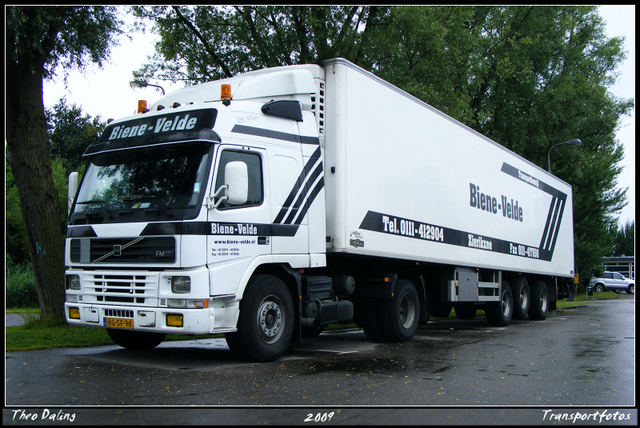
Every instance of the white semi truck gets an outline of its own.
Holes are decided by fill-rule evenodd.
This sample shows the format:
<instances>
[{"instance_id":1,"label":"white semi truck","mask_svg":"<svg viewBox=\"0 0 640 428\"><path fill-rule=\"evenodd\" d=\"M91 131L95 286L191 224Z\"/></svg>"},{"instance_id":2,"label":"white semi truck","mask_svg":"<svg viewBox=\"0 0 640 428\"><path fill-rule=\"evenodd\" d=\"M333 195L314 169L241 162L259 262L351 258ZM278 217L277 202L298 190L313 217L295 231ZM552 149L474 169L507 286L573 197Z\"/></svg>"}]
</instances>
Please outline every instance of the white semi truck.
<instances>
[{"instance_id":1,"label":"white semi truck","mask_svg":"<svg viewBox=\"0 0 640 428\"><path fill-rule=\"evenodd\" d=\"M512 318L544 319L555 306L558 286L574 277L574 261L571 186L452 118L342 58L320 64L271 68L182 89L163 97L142 112L110 123L98 142L87 149L88 166L79 187L70 179L70 211L66 243L66 318L70 324L106 328L113 341L126 348L154 348L169 334L224 334L231 350L243 358L259 361L275 360L304 336L319 334L326 325L356 323L372 341L411 341L419 324L454 310L459 318L472 318L482 308L490 325L506 326Z\"/></svg>"}]
</instances>

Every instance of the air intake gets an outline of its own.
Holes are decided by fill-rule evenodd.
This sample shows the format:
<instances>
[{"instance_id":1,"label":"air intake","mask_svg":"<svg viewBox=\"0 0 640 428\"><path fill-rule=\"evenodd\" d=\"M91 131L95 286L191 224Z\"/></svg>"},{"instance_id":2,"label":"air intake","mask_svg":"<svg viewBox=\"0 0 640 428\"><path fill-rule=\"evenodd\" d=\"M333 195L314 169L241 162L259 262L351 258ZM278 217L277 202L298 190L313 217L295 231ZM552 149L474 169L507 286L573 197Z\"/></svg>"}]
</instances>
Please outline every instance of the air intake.
<instances>
[{"instance_id":1,"label":"air intake","mask_svg":"<svg viewBox=\"0 0 640 428\"><path fill-rule=\"evenodd\" d=\"M264 114L299 121L303 120L301 107L298 101L286 100L281 100L277 101L271 101L264 104L261 109Z\"/></svg>"}]
</instances>

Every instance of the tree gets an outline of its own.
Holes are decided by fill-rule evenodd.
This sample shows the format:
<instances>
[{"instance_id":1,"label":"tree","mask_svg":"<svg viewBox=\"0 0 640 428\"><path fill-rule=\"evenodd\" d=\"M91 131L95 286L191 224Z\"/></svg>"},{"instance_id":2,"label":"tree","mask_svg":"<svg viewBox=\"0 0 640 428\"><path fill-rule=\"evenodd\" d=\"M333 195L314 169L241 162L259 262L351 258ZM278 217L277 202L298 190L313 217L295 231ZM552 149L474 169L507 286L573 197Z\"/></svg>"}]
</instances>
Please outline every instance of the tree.
<instances>
[{"instance_id":1,"label":"tree","mask_svg":"<svg viewBox=\"0 0 640 428\"><path fill-rule=\"evenodd\" d=\"M51 109L45 112L47 123L47 131L51 156L62 160L67 173L81 169L85 165L82 156L89 145L98 141L99 136L108 125L98 116L94 118L87 114L83 114L81 106L75 105L68 105L64 97Z\"/></svg>"},{"instance_id":2,"label":"tree","mask_svg":"<svg viewBox=\"0 0 640 428\"><path fill-rule=\"evenodd\" d=\"M43 100L43 79L52 77L58 65L66 69L75 66L82 70L89 61L101 66L115 41L114 36L119 33L120 24L114 7L31 7L11 6L6 9L6 133L9 162L19 196L22 215L25 222L31 260L33 266L42 319L64 320L64 278L63 237L60 226L61 207L53 181Z\"/></svg>"},{"instance_id":3,"label":"tree","mask_svg":"<svg viewBox=\"0 0 640 428\"><path fill-rule=\"evenodd\" d=\"M152 22L161 39L156 46L156 53L149 64L137 72L138 76L151 77L164 80L198 83L231 76L246 71L260 68L301 63L315 63L321 60L340 56L359 63L364 56L364 48L368 35L388 9L376 6L214 6L178 7L159 6L155 7L134 7L133 11L139 17Z\"/></svg>"},{"instance_id":4,"label":"tree","mask_svg":"<svg viewBox=\"0 0 640 428\"><path fill-rule=\"evenodd\" d=\"M617 224L610 231L613 236L613 245L611 250L607 256L634 256L635 232L635 221L628 220L618 228Z\"/></svg>"},{"instance_id":5,"label":"tree","mask_svg":"<svg viewBox=\"0 0 640 428\"><path fill-rule=\"evenodd\" d=\"M151 19L161 37L156 54L140 74L163 79L201 82L231 75L250 69L299 63L312 63L338 56L351 60L441 110L545 169L549 149L557 143L580 137L584 144L576 149L564 145L553 150L552 172L573 186L575 263L580 276L587 279L613 243L608 230L618 212L625 206L626 190L616 188L624 151L614 137L621 118L633 109L635 101L615 98L606 90L616 79L616 68L625 57L622 38L606 38L603 22L595 6L448 6L404 7L346 6L312 6L204 7L162 7L136 10L138 16Z\"/></svg>"}]
</instances>

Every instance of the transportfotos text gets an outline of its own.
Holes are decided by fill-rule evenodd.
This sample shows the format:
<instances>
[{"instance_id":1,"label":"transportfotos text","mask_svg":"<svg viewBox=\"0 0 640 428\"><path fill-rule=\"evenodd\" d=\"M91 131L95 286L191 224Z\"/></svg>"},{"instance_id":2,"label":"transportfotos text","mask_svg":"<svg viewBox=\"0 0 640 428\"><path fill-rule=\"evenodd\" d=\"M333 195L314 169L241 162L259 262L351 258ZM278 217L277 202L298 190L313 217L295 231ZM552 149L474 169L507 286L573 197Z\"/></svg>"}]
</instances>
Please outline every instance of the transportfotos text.
<instances>
[{"instance_id":1,"label":"transportfotos text","mask_svg":"<svg viewBox=\"0 0 640 428\"><path fill-rule=\"evenodd\" d=\"M542 410L543 414L543 421L571 421L572 423L588 421L601 423L604 421L626 421L631 419L631 413L626 413L618 411L612 413L605 409L601 411L597 411L589 413L576 411L577 412L555 412L551 409Z\"/></svg>"}]
</instances>

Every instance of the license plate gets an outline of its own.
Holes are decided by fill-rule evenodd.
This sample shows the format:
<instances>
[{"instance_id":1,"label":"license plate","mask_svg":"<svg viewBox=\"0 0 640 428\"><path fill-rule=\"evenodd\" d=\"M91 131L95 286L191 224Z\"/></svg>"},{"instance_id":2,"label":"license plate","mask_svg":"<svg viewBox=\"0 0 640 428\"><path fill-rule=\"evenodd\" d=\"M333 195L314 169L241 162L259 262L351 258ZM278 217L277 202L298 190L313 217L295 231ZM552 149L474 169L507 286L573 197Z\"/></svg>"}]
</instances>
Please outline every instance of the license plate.
<instances>
[{"instance_id":1,"label":"license plate","mask_svg":"<svg viewBox=\"0 0 640 428\"><path fill-rule=\"evenodd\" d=\"M106 327L113 328L125 328L132 329L134 328L134 324L133 319L110 318L105 318L105 320L104 324Z\"/></svg>"}]
</instances>

